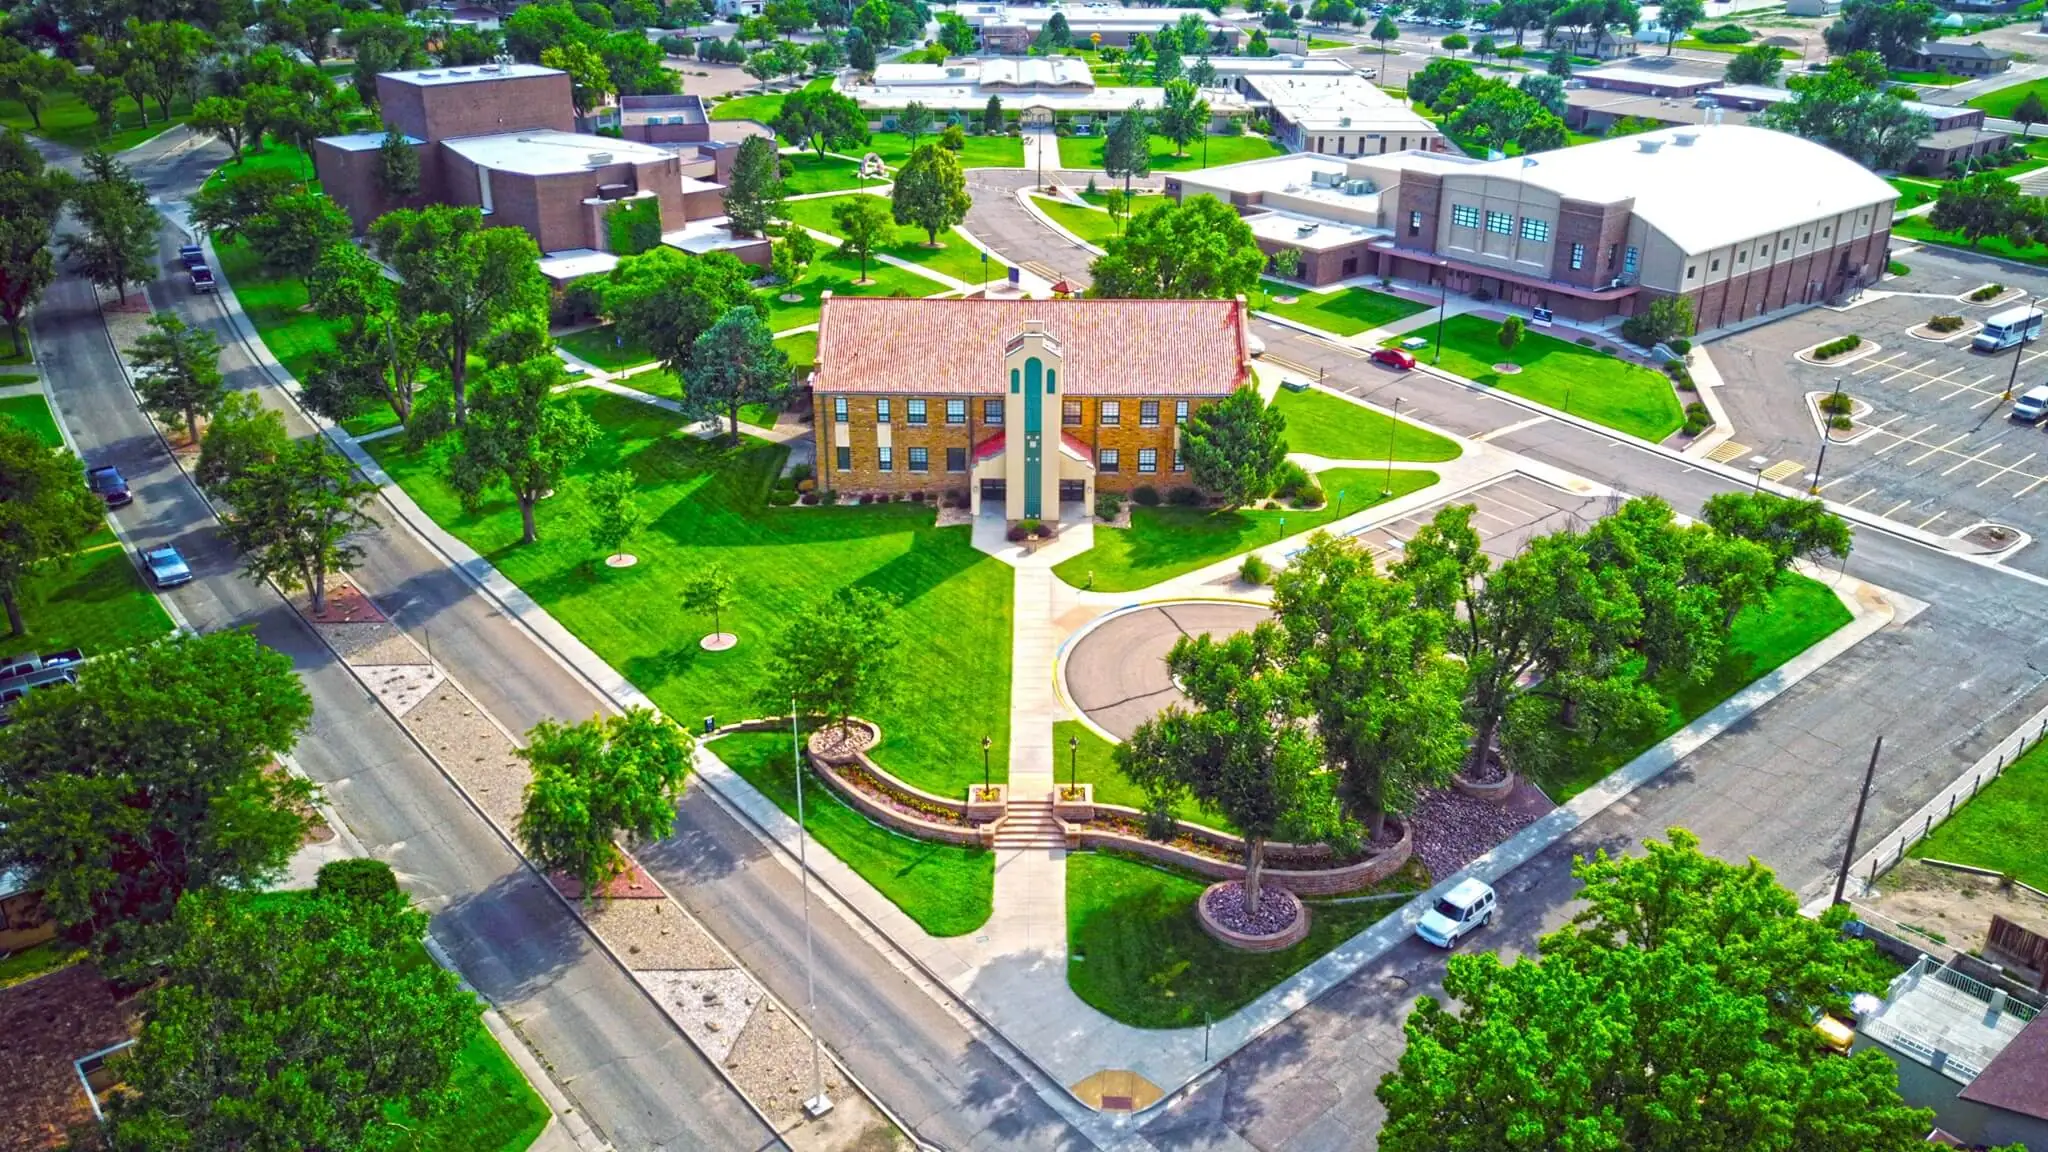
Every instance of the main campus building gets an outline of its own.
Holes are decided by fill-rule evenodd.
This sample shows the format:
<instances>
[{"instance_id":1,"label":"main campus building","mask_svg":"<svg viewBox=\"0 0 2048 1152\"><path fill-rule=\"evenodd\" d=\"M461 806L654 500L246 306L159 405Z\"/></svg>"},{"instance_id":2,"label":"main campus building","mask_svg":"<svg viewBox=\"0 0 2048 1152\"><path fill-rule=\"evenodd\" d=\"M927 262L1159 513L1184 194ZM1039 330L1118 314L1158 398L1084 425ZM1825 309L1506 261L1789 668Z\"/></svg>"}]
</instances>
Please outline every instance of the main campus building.
<instances>
[{"instance_id":1,"label":"main campus building","mask_svg":"<svg viewBox=\"0 0 2048 1152\"><path fill-rule=\"evenodd\" d=\"M1096 300L908 299L827 296L822 309L813 399L819 487L844 494L966 491L976 515L995 502L1007 519L1057 518L1061 501L1092 502L1097 491L1127 491L1146 484L1164 491L1190 483L1180 434L1192 411L1252 381L1247 311L1243 300Z\"/></svg>"}]
</instances>

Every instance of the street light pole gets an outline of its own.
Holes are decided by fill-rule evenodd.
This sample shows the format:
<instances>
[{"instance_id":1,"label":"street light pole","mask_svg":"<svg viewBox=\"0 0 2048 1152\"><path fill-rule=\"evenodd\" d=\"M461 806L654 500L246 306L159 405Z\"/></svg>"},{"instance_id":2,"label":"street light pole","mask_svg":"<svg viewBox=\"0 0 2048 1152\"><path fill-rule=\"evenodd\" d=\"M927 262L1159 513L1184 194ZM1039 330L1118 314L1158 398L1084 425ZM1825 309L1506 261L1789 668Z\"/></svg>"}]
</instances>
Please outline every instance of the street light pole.
<instances>
[{"instance_id":1,"label":"street light pole","mask_svg":"<svg viewBox=\"0 0 2048 1152\"><path fill-rule=\"evenodd\" d=\"M1820 481L1824 465L1826 450L1829 440L1829 427L1827 421L1823 419L1821 438L1818 457L1809 487L1809 494L1817 496L1821 492ZM1838 398L1841 394L1841 380L1839 376L1835 379L1835 387L1832 395Z\"/></svg>"},{"instance_id":2,"label":"street light pole","mask_svg":"<svg viewBox=\"0 0 2048 1152\"><path fill-rule=\"evenodd\" d=\"M1381 495L1383 499L1392 497L1391 484L1392 456L1394 452L1398 426L1398 410L1404 398L1398 395L1393 398L1393 416L1390 423L1385 479Z\"/></svg>"},{"instance_id":3,"label":"street light pole","mask_svg":"<svg viewBox=\"0 0 2048 1152\"><path fill-rule=\"evenodd\" d=\"M1760 487L1762 474L1769 461L1769 457L1762 455L1753 455L1750 460L1754 474L1753 489L1753 494L1760 493Z\"/></svg>"},{"instance_id":4,"label":"street light pole","mask_svg":"<svg viewBox=\"0 0 2048 1152\"><path fill-rule=\"evenodd\" d=\"M982 799L986 803L991 789L990 778L990 751L992 747L992 737L985 735L981 742L981 747L984 754L984 786L982 792Z\"/></svg>"},{"instance_id":5,"label":"street light pole","mask_svg":"<svg viewBox=\"0 0 2048 1152\"><path fill-rule=\"evenodd\" d=\"M1069 742L1070 758L1070 776L1069 799L1078 791L1077 776L1078 736L1070 736Z\"/></svg>"},{"instance_id":6,"label":"street light pole","mask_svg":"<svg viewBox=\"0 0 2048 1152\"><path fill-rule=\"evenodd\" d=\"M1440 290L1439 321L1432 358L1432 366L1438 365L1440 359L1447 308L1448 278L1448 263L1439 265Z\"/></svg>"},{"instance_id":7,"label":"street light pole","mask_svg":"<svg viewBox=\"0 0 2048 1152\"><path fill-rule=\"evenodd\" d=\"M806 960L805 964L807 985L806 1021L813 1043L813 1068L814 1090L812 1097L802 1103L805 1112L814 1119L827 1113L833 1106L824 1089L821 1048L815 1025L815 971L809 899L809 872L807 864L807 832L804 821L803 777L804 769L798 725L799 721L795 698L791 698L791 714L793 772L795 777L799 847L800 876L802 887Z\"/></svg>"}]
</instances>

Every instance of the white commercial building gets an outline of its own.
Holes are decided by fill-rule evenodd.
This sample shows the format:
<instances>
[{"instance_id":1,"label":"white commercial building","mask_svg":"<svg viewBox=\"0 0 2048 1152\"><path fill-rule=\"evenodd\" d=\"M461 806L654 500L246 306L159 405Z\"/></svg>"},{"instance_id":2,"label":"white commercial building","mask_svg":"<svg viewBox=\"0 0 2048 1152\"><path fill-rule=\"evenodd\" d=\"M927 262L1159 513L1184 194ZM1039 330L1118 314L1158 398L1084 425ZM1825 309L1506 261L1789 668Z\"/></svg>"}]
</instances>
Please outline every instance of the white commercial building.
<instances>
[{"instance_id":1,"label":"white commercial building","mask_svg":"<svg viewBox=\"0 0 2048 1152\"><path fill-rule=\"evenodd\" d=\"M943 64L886 64L878 66L869 83L856 83L842 77L837 86L865 110L880 115L899 111L913 101L937 112L980 113L992 96L999 98L1005 110L1021 112L1025 124L1050 123L1057 113L1107 114L1121 112L1140 102L1155 110L1163 104L1163 90L1156 87L1097 87L1085 62L1075 58L959 58ZM1231 89L1205 90L1215 123L1251 112L1252 103Z\"/></svg>"}]
</instances>

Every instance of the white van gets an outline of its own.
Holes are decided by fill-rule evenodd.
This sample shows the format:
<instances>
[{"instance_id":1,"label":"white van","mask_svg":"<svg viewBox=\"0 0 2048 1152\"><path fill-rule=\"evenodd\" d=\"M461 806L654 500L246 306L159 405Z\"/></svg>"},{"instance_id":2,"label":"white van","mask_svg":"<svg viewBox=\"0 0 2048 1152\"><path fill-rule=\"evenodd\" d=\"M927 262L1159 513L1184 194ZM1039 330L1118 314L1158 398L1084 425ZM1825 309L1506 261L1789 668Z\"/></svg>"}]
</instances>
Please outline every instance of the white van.
<instances>
[{"instance_id":1,"label":"white van","mask_svg":"<svg viewBox=\"0 0 2048 1152\"><path fill-rule=\"evenodd\" d=\"M2048 412L2048 385L2037 385L2028 389L2015 400L2011 414L2013 419L2029 423L2038 423Z\"/></svg>"},{"instance_id":2,"label":"white van","mask_svg":"<svg viewBox=\"0 0 2048 1152\"><path fill-rule=\"evenodd\" d=\"M2024 306L2000 312L1988 318L1983 328L1973 339L1972 346L1977 352L1993 352L2012 347L2026 340L2032 340L2041 334L2043 326L2043 314L2041 310Z\"/></svg>"},{"instance_id":3,"label":"white van","mask_svg":"<svg viewBox=\"0 0 2048 1152\"><path fill-rule=\"evenodd\" d=\"M1463 936L1491 922L1496 906L1496 893L1490 886L1475 878L1468 878L1462 880L1439 898L1417 923L1416 932L1420 938L1440 948L1452 948Z\"/></svg>"}]
</instances>

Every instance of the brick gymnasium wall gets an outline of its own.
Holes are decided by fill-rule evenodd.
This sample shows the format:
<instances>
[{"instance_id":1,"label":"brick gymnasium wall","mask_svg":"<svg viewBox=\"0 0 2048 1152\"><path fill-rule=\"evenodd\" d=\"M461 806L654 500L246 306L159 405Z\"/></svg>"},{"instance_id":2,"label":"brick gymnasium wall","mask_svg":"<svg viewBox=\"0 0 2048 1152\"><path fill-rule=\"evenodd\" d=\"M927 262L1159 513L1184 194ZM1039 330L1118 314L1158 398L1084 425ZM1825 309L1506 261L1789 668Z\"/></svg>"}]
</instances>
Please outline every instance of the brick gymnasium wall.
<instances>
[{"instance_id":1,"label":"brick gymnasium wall","mask_svg":"<svg viewBox=\"0 0 2048 1152\"><path fill-rule=\"evenodd\" d=\"M1697 330L1711 330L1792 305L1820 303L1852 288L1868 286L1881 276L1886 266L1890 229L1886 227L1870 234L1710 285L1690 294ZM1841 273L1845 263L1850 274Z\"/></svg>"},{"instance_id":2,"label":"brick gymnasium wall","mask_svg":"<svg viewBox=\"0 0 2048 1152\"><path fill-rule=\"evenodd\" d=\"M412 83L380 76L378 92L384 122L404 133L431 142L456 137L545 128L575 131L571 83L566 73L532 76L509 76L455 83Z\"/></svg>"}]
</instances>

